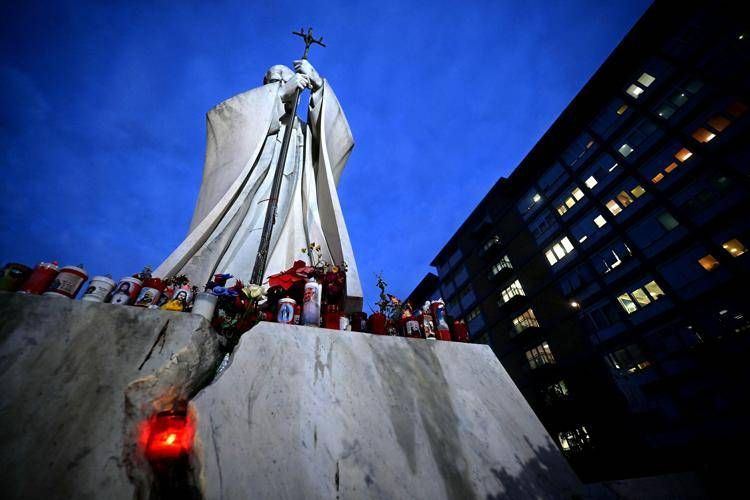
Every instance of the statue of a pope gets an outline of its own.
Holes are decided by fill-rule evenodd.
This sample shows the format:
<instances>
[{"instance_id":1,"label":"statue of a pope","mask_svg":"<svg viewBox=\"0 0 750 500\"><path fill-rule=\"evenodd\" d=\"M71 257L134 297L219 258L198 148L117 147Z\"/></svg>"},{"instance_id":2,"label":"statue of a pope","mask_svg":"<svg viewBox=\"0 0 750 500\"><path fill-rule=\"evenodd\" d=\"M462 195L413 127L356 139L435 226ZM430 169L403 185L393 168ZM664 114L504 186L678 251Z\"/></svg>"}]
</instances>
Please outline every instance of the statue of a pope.
<instances>
[{"instance_id":1,"label":"statue of a pope","mask_svg":"<svg viewBox=\"0 0 750 500\"><path fill-rule=\"evenodd\" d=\"M229 273L242 279L249 278L255 262L276 166L278 162L284 131L296 89L310 88L307 124L296 117L283 173L276 223L273 229L264 278L287 269L297 260L308 261L309 255L301 251L311 243L320 244L324 258L330 262L347 264L347 310L361 308L362 294L357 269L337 193L336 187L354 144L348 123L330 84L322 78L308 61L304 59L294 62L296 72L283 65L272 66L265 75L263 85L226 100L207 113L207 143L202 185L188 236L154 272L158 276L187 275L193 283L205 283L214 273Z\"/></svg>"}]
</instances>

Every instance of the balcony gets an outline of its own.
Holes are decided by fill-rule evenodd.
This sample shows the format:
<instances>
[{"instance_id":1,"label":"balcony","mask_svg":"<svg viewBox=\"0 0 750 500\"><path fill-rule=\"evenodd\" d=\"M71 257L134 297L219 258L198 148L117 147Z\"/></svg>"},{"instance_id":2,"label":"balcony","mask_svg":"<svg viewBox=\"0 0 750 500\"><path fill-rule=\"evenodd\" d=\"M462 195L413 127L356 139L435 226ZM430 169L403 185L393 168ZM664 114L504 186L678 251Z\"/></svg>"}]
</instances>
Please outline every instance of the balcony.
<instances>
[{"instance_id":1,"label":"balcony","mask_svg":"<svg viewBox=\"0 0 750 500\"><path fill-rule=\"evenodd\" d=\"M527 302L526 296L521 294L516 294L510 298L507 302L503 302L502 298L498 301L498 305L504 312L525 306Z\"/></svg>"},{"instance_id":2,"label":"balcony","mask_svg":"<svg viewBox=\"0 0 750 500\"><path fill-rule=\"evenodd\" d=\"M497 254L501 247L501 242L499 236L492 236L483 243L478 253L480 257L485 258L493 256Z\"/></svg>"},{"instance_id":3,"label":"balcony","mask_svg":"<svg viewBox=\"0 0 750 500\"><path fill-rule=\"evenodd\" d=\"M513 267L503 267L498 270L492 269L488 272L487 277L488 281L493 282L503 282L507 280L511 275L513 271Z\"/></svg>"}]
</instances>

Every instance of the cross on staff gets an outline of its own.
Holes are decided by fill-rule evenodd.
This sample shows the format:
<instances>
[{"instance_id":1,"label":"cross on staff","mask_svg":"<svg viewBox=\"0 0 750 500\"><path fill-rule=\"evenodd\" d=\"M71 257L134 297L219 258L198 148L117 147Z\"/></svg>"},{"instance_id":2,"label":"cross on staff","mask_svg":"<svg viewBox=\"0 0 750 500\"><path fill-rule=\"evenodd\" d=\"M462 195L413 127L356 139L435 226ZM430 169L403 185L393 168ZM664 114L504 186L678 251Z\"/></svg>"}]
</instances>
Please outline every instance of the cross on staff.
<instances>
[{"instance_id":1,"label":"cross on staff","mask_svg":"<svg viewBox=\"0 0 750 500\"><path fill-rule=\"evenodd\" d=\"M251 277L250 282L261 286L265 271L273 228L276 221L279 194L291 136L298 105L301 89L297 88L292 101L292 107L287 119L280 153L274 174L271 193L266 211L259 247ZM307 59L310 46L316 44L326 47L321 36L318 40L314 38L312 28L308 28L307 33L301 27L299 32L292 32L292 34L304 38L305 48L302 59Z\"/></svg>"}]
</instances>

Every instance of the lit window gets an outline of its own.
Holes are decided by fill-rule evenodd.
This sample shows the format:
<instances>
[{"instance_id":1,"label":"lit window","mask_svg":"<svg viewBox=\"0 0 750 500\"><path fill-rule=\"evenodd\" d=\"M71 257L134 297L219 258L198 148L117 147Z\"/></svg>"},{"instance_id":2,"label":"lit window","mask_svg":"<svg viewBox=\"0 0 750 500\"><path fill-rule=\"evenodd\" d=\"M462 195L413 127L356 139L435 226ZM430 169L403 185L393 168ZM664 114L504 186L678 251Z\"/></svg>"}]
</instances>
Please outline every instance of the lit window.
<instances>
[{"instance_id":1,"label":"lit window","mask_svg":"<svg viewBox=\"0 0 750 500\"><path fill-rule=\"evenodd\" d=\"M709 125L718 132L722 132L722 131L731 124L730 120L720 115L717 115L708 120L708 125Z\"/></svg>"},{"instance_id":2,"label":"lit window","mask_svg":"<svg viewBox=\"0 0 750 500\"><path fill-rule=\"evenodd\" d=\"M566 254L562 247L559 243L556 243L553 247L553 249L555 253L558 258L559 259L565 256Z\"/></svg>"},{"instance_id":3,"label":"lit window","mask_svg":"<svg viewBox=\"0 0 750 500\"><path fill-rule=\"evenodd\" d=\"M585 427L582 426L571 431L561 432L558 435L559 442L563 451L569 453L576 453L584 450L589 444L591 439Z\"/></svg>"},{"instance_id":4,"label":"lit window","mask_svg":"<svg viewBox=\"0 0 750 500\"><path fill-rule=\"evenodd\" d=\"M657 174L657 175L652 178L652 182L655 184L659 182L664 178L664 174L660 173Z\"/></svg>"},{"instance_id":5,"label":"lit window","mask_svg":"<svg viewBox=\"0 0 750 500\"><path fill-rule=\"evenodd\" d=\"M660 297L666 295L654 280L644 285L644 286L654 300L658 300Z\"/></svg>"},{"instance_id":6,"label":"lit window","mask_svg":"<svg viewBox=\"0 0 750 500\"><path fill-rule=\"evenodd\" d=\"M533 310L530 308L519 316L513 319L512 322L516 333L520 333L524 330L531 327L539 327L539 323L534 314Z\"/></svg>"},{"instance_id":7,"label":"lit window","mask_svg":"<svg viewBox=\"0 0 750 500\"><path fill-rule=\"evenodd\" d=\"M577 200L580 200L584 195L580 188L577 187L573 189L572 193L573 197Z\"/></svg>"},{"instance_id":8,"label":"lit window","mask_svg":"<svg viewBox=\"0 0 750 500\"><path fill-rule=\"evenodd\" d=\"M547 250L545 253L545 255L550 264L550 265L554 265L566 255L572 252L574 248L568 237L564 237L564 238L554 244L551 249Z\"/></svg>"},{"instance_id":9,"label":"lit window","mask_svg":"<svg viewBox=\"0 0 750 500\"><path fill-rule=\"evenodd\" d=\"M701 143L707 143L717 136L708 130L702 127L693 132L692 137L697 141Z\"/></svg>"},{"instance_id":10,"label":"lit window","mask_svg":"<svg viewBox=\"0 0 750 500\"><path fill-rule=\"evenodd\" d=\"M554 265L557 261L558 260L555 256L552 250L545 251L545 255L550 264L550 265Z\"/></svg>"},{"instance_id":11,"label":"lit window","mask_svg":"<svg viewBox=\"0 0 750 500\"><path fill-rule=\"evenodd\" d=\"M707 255L699 259L698 258L698 262L704 269L708 271L712 271L716 269L719 265L719 261L714 257L710 254Z\"/></svg>"},{"instance_id":12,"label":"lit window","mask_svg":"<svg viewBox=\"0 0 750 500\"><path fill-rule=\"evenodd\" d=\"M626 143L625 143L618 149L619 153L624 157L626 157L631 154L634 150L631 146Z\"/></svg>"},{"instance_id":13,"label":"lit window","mask_svg":"<svg viewBox=\"0 0 750 500\"><path fill-rule=\"evenodd\" d=\"M567 253L568 253L572 252L574 247L573 246L568 238L569 237L564 237L561 241L562 244L566 252Z\"/></svg>"},{"instance_id":14,"label":"lit window","mask_svg":"<svg viewBox=\"0 0 750 500\"><path fill-rule=\"evenodd\" d=\"M609 200L606 204L607 207L612 214L613 215L618 215L622 210L620 206L613 200Z\"/></svg>"},{"instance_id":15,"label":"lit window","mask_svg":"<svg viewBox=\"0 0 750 500\"><path fill-rule=\"evenodd\" d=\"M631 292L632 297L640 307L642 307L651 303L651 301L646 293L643 289L639 288Z\"/></svg>"},{"instance_id":16,"label":"lit window","mask_svg":"<svg viewBox=\"0 0 750 500\"><path fill-rule=\"evenodd\" d=\"M594 176L590 176L589 178L585 180L585 185L590 189L597 185L598 182L597 181Z\"/></svg>"},{"instance_id":17,"label":"lit window","mask_svg":"<svg viewBox=\"0 0 750 500\"><path fill-rule=\"evenodd\" d=\"M731 239L722 244L722 246L728 253L734 257L737 257L743 254L747 251L746 247L737 239Z\"/></svg>"},{"instance_id":18,"label":"lit window","mask_svg":"<svg viewBox=\"0 0 750 500\"><path fill-rule=\"evenodd\" d=\"M558 214L562 216L563 215L566 213L568 209L567 208L564 203L563 205L558 206L557 209Z\"/></svg>"},{"instance_id":19,"label":"lit window","mask_svg":"<svg viewBox=\"0 0 750 500\"><path fill-rule=\"evenodd\" d=\"M504 269L511 269L512 267L511 263L508 256L506 255L491 267L491 275L494 276L501 272Z\"/></svg>"},{"instance_id":20,"label":"lit window","mask_svg":"<svg viewBox=\"0 0 750 500\"><path fill-rule=\"evenodd\" d=\"M632 189L631 188L631 193L635 198L639 198L641 196L645 193L645 189L642 186L638 185L637 186Z\"/></svg>"},{"instance_id":21,"label":"lit window","mask_svg":"<svg viewBox=\"0 0 750 500\"><path fill-rule=\"evenodd\" d=\"M663 169L667 173L671 173L678 166L676 162L673 162Z\"/></svg>"},{"instance_id":22,"label":"lit window","mask_svg":"<svg viewBox=\"0 0 750 500\"><path fill-rule=\"evenodd\" d=\"M644 89L635 84L631 84L627 89L626 92L632 97L637 99L644 91Z\"/></svg>"},{"instance_id":23,"label":"lit window","mask_svg":"<svg viewBox=\"0 0 750 500\"><path fill-rule=\"evenodd\" d=\"M655 81L655 77L654 77L649 74L644 72L638 79L638 83L639 83L645 87L648 87Z\"/></svg>"},{"instance_id":24,"label":"lit window","mask_svg":"<svg viewBox=\"0 0 750 500\"><path fill-rule=\"evenodd\" d=\"M633 200L625 191L621 191L616 197L617 201L619 201L622 206L622 207L626 207L631 204Z\"/></svg>"},{"instance_id":25,"label":"lit window","mask_svg":"<svg viewBox=\"0 0 750 500\"><path fill-rule=\"evenodd\" d=\"M656 217L659 222L665 230L670 231L678 226L679 222L668 212L665 212Z\"/></svg>"},{"instance_id":26,"label":"lit window","mask_svg":"<svg viewBox=\"0 0 750 500\"><path fill-rule=\"evenodd\" d=\"M569 396L569 392L566 384L564 380L557 381L558 382L547 387L543 390L543 393L547 402L550 403L555 400L559 400L567 398Z\"/></svg>"},{"instance_id":27,"label":"lit window","mask_svg":"<svg viewBox=\"0 0 750 500\"><path fill-rule=\"evenodd\" d=\"M517 296L524 296L525 293L519 281L520 280L515 280L510 286L502 291L501 295L503 303L507 303L512 297Z\"/></svg>"},{"instance_id":28,"label":"lit window","mask_svg":"<svg viewBox=\"0 0 750 500\"><path fill-rule=\"evenodd\" d=\"M624 114L627 111L628 107L626 104L624 104L615 112L619 115L620 115Z\"/></svg>"},{"instance_id":29,"label":"lit window","mask_svg":"<svg viewBox=\"0 0 750 500\"><path fill-rule=\"evenodd\" d=\"M638 288L629 293L624 293L618 296L617 299L620 304L627 313L631 314L635 312L640 308L647 306L647 305L665 295L663 291L655 281L651 281L643 286L643 288Z\"/></svg>"},{"instance_id":30,"label":"lit window","mask_svg":"<svg viewBox=\"0 0 750 500\"><path fill-rule=\"evenodd\" d=\"M617 299L620 304L627 313L630 314L634 313L637 309L637 308L634 302L631 298L629 294L623 292Z\"/></svg>"},{"instance_id":31,"label":"lit window","mask_svg":"<svg viewBox=\"0 0 750 500\"><path fill-rule=\"evenodd\" d=\"M528 362L531 368L534 369L547 364L554 364L555 360L547 342L546 341L525 353Z\"/></svg>"},{"instance_id":32,"label":"lit window","mask_svg":"<svg viewBox=\"0 0 750 500\"><path fill-rule=\"evenodd\" d=\"M679 161L683 162L690 158L691 157L693 153L686 148L682 148L674 155Z\"/></svg>"},{"instance_id":33,"label":"lit window","mask_svg":"<svg viewBox=\"0 0 750 500\"><path fill-rule=\"evenodd\" d=\"M573 197L569 197L564 202L568 209L575 205L576 201Z\"/></svg>"},{"instance_id":34,"label":"lit window","mask_svg":"<svg viewBox=\"0 0 750 500\"><path fill-rule=\"evenodd\" d=\"M541 197L541 195L537 193L533 196L532 201L535 203L540 201Z\"/></svg>"},{"instance_id":35,"label":"lit window","mask_svg":"<svg viewBox=\"0 0 750 500\"><path fill-rule=\"evenodd\" d=\"M594 220L595 224L600 228L604 226L607 222L605 218L604 218L601 214L594 218Z\"/></svg>"}]
</instances>

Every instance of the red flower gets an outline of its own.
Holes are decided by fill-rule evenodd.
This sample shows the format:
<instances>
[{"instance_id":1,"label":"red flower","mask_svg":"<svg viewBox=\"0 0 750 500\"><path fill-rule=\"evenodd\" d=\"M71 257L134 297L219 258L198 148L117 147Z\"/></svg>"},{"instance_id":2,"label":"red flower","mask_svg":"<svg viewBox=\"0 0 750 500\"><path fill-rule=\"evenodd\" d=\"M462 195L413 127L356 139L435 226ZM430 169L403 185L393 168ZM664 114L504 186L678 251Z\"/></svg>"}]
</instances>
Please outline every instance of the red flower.
<instances>
[{"instance_id":1,"label":"red flower","mask_svg":"<svg viewBox=\"0 0 750 500\"><path fill-rule=\"evenodd\" d=\"M314 268L307 266L304 261L296 261L291 268L283 272L273 275L269 277L269 288L280 287L284 290L289 290L295 283L305 281L314 269Z\"/></svg>"}]
</instances>

